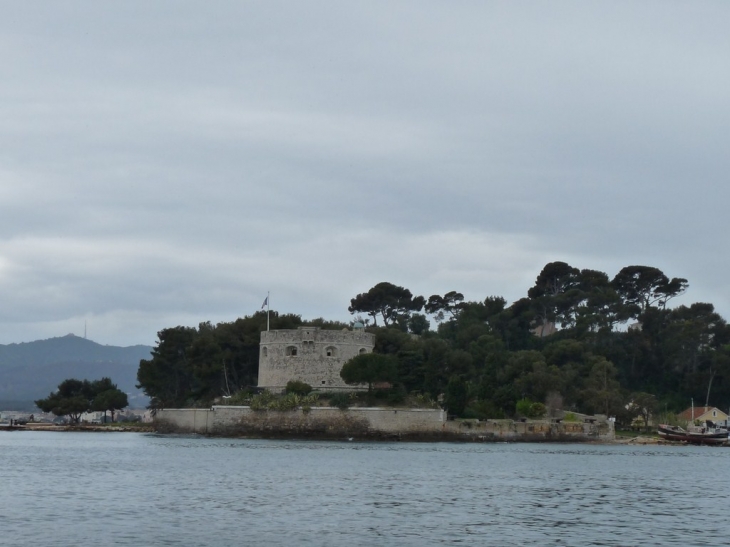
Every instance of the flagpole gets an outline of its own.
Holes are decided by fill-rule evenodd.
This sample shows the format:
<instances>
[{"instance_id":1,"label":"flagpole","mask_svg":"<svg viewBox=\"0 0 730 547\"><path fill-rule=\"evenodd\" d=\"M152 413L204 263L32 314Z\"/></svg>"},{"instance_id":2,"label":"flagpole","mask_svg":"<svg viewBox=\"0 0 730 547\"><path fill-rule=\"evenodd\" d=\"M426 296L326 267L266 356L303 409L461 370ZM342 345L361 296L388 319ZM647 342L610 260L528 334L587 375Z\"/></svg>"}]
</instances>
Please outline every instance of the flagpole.
<instances>
[{"instance_id":1,"label":"flagpole","mask_svg":"<svg viewBox=\"0 0 730 547\"><path fill-rule=\"evenodd\" d=\"M270 291L268 291L267 294L267 331L271 330L270 329L270 321L269 317L270 305Z\"/></svg>"}]
</instances>

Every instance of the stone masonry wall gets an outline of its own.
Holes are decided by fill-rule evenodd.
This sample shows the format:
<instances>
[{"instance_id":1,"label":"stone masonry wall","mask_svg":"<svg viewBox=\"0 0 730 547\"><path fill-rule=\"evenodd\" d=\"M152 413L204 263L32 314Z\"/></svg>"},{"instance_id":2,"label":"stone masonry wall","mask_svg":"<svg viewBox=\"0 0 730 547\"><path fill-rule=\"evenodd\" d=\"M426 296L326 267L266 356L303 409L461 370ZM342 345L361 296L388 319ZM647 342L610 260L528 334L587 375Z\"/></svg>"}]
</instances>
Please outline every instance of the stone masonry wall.
<instances>
[{"instance_id":1,"label":"stone masonry wall","mask_svg":"<svg viewBox=\"0 0 730 547\"><path fill-rule=\"evenodd\" d=\"M207 409L176 409L172 410L158 410L154 418L155 427L162 432L189 433L194 433L207 434L212 432L213 426L214 413Z\"/></svg>"},{"instance_id":2,"label":"stone masonry wall","mask_svg":"<svg viewBox=\"0 0 730 547\"><path fill-rule=\"evenodd\" d=\"M258 386L280 393L291 379L304 382L319 390L352 390L360 388L346 385L340 377L340 370L346 361L361 353L371 353L374 347L375 336L362 330L323 330L312 327L301 327L297 329L265 331L261 333Z\"/></svg>"},{"instance_id":3,"label":"stone masonry wall","mask_svg":"<svg viewBox=\"0 0 730 547\"><path fill-rule=\"evenodd\" d=\"M407 438L431 440L504 441L563 441L614 440L613 424L609 422L586 423L580 422L568 422L493 420L482 421L474 420L447 421L445 411L438 409L355 408L344 410L328 407L314 407L307 411L301 409L289 411L254 411L248 407L228 406L214 406L211 410L167 409L158 411L155 421L159 430L165 432L178 432L236 436L269 437L287 436L329 438Z\"/></svg>"},{"instance_id":4,"label":"stone masonry wall","mask_svg":"<svg viewBox=\"0 0 730 547\"><path fill-rule=\"evenodd\" d=\"M594 423L586 422L555 422L538 420L525 422L509 420L458 420L446 422L444 431L462 436L474 437L480 440L506 440L544 440L567 441L579 439L584 440L612 440L616 437L612 422L603 421Z\"/></svg>"}]
</instances>

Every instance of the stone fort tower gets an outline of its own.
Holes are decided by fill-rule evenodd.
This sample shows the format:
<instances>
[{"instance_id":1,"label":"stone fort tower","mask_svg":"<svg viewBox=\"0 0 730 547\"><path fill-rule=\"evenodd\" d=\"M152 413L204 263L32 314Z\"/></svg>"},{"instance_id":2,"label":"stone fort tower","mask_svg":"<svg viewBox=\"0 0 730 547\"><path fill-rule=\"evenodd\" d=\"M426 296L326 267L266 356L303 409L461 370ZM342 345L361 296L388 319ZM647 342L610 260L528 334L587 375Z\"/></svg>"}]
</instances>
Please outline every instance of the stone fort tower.
<instances>
[{"instance_id":1,"label":"stone fort tower","mask_svg":"<svg viewBox=\"0 0 730 547\"><path fill-rule=\"evenodd\" d=\"M339 375L344 363L356 355L374 351L375 335L365 332L362 328L337 330L322 330L317 327L300 327L292 330L274 330L261 332L258 387L281 393L289 380L297 380L309 384L316 390L331 390L335 391L358 390L362 388L346 385Z\"/></svg>"}]
</instances>

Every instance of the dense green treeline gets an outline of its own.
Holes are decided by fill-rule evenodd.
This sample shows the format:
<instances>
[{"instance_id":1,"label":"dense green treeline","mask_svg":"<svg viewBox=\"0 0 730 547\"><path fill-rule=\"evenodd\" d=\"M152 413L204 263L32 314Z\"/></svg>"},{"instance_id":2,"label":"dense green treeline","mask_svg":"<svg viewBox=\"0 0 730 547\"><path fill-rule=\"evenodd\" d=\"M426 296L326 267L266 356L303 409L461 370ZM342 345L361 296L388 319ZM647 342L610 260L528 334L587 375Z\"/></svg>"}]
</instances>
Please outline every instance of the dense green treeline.
<instances>
[{"instance_id":1,"label":"dense green treeline","mask_svg":"<svg viewBox=\"0 0 730 547\"><path fill-rule=\"evenodd\" d=\"M384 282L352 298L348 310L376 336L376 352L393 356L396 367L395 391L424 393L436 398L442 395L451 414L485 418L515 415L517 408L528 409L531 403L589 413L609 413L625 419L650 407L678 411L688 406L690 399L724 408L730 404L730 328L709 302L669 307L668 302L688 290L686 279L670 278L654 267L630 266L622 269L613 279L596 270L580 270L560 261L545 265L525 297L510 305L501 297L487 297L483 301L469 302L457 290L427 298L412 295L408 289ZM263 312L233 322L214 326L204 322L196 329L181 327L161 331L152 359L141 362L137 380L157 406L205 403L217 397L255 384L258 362L259 332L265 328L266 316ZM298 315L271 314L271 329L294 328L306 323ZM319 320L305 324L342 329L345 324ZM428 315L438 327L433 330ZM627 414L626 405L635 407Z\"/></svg>"},{"instance_id":2,"label":"dense green treeline","mask_svg":"<svg viewBox=\"0 0 730 547\"><path fill-rule=\"evenodd\" d=\"M213 325L208 322L201 323L197 328L179 326L158 331L158 341L153 349L151 359L141 360L137 375L138 385L150 398L152 408L209 405L215 398L229 395L257 384L260 334L267 327L267 316L264 311L230 322ZM305 324L300 316L291 314L280 314L272 310L269 317L271 329L294 329ZM339 329L346 328L347 324L317 319L305 323L323 328Z\"/></svg>"}]
</instances>

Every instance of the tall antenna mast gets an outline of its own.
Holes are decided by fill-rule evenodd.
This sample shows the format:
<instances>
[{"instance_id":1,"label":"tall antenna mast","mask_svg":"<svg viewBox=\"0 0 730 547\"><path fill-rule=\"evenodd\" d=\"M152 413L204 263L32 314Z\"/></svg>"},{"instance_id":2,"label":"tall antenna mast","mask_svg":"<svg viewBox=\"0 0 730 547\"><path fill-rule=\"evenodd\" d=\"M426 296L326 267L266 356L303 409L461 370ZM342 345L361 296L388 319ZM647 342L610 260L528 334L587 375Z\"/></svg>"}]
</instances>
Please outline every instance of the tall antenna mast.
<instances>
[{"instance_id":1,"label":"tall antenna mast","mask_svg":"<svg viewBox=\"0 0 730 547\"><path fill-rule=\"evenodd\" d=\"M87 339L87 323L85 319L84 328L84 339Z\"/></svg>"}]
</instances>

